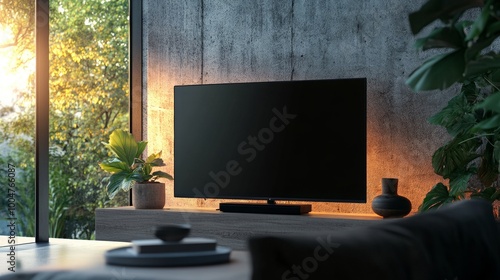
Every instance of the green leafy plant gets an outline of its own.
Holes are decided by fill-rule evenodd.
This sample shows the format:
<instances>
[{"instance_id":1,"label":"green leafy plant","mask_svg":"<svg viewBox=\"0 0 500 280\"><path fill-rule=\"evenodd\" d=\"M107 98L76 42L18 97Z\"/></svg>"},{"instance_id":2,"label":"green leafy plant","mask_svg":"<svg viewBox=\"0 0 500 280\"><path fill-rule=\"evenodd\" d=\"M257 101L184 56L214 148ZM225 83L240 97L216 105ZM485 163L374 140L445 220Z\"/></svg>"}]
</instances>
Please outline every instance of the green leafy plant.
<instances>
[{"instance_id":1,"label":"green leafy plant","mask_svg":"<svg viewBox=\"0 0 500 280\"><path fill-rule=\"evenodd\" d=\"M141 157L147 145L147 141L136 141L132 134L121 129L117 129L111 133L108 143L104 143L112 154L112 157L100 163L99 166L105 171L111 173L107 186L108 195L112 199L120 189L126 191L130 190L135 183L146 183L157 182L158 178L163 178L173 180L171 175L162 171L153 171L153 167L165 166L164 162L161 157L161 151L157 153L153 153L144 160Z\"/></svg>"},{"instance_id":2,"label":"green leafy plant","mask_svg":"<svg viewBox=\"0 0 500 280\"><path fill-rule=\"evenodd\" d=\"M449 186L442 183L436 184L427 194L419 208L420 211L437 208L447 203L466 198L468 193L472 197L481 197L493 201L500 199L499 174L500 148L500 56L497 51L498 46L493 43L500 35L500 0L429 0L417 11L409 14L409 20L412 33L416 35L433 23L434 28L424 37L417 39L415 45L420 50L438 49L442 51L428 59L411 73L407 80L407 85L415 91L444 90L456 84L460 90L442 110L429 119L430 123L444 127L451 136L450 140L433 153L432 162L435 173L448 180Z\"/></svg>"}]
</instances>

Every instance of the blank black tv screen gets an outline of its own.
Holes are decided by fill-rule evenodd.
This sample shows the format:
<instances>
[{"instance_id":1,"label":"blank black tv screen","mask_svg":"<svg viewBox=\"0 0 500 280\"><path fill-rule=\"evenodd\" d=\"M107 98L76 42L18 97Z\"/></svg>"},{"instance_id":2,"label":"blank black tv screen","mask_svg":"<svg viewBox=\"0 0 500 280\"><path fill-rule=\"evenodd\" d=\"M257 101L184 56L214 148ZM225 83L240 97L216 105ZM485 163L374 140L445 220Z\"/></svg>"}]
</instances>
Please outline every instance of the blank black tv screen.
<instances>
[{"instance_id":1,"label":"blank black tv screen","mask_svg":"<svg viewBox=\"0 0 500 280\"><path fill-rule=\"evenodd\" d=\"M230 199L343 202L366 203L366 116L366 78L337 79L189 85L174 86L174 197L205 198Z\"/></svg>"}]
</instances>

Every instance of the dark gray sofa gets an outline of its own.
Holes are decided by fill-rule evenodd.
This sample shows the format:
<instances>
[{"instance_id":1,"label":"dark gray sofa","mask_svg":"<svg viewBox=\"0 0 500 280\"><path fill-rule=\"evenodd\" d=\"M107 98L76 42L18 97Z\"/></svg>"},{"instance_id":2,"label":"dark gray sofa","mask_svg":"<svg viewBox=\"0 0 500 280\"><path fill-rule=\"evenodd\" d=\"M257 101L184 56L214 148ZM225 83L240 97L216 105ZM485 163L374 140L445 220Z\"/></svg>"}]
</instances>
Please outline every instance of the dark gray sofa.
<instances>
[{"instance_id":1,"label":"dark gray sofa","mask_svg":"<svg viewBox=\"0 0 500 280\"><path fill-rule=\"evenodd\" d=\"M304 279L366 279L403 280L407 279L430 280L500 279L500 230L493 214L491 203L481 199L472 199L452 203L438 209L403 218L387 220L369 226L341 231L324 232L303 236L257 236L247 240L251 254L252 272L252 280L283 279L293 280Z\"/></svg>"}]
</instances>

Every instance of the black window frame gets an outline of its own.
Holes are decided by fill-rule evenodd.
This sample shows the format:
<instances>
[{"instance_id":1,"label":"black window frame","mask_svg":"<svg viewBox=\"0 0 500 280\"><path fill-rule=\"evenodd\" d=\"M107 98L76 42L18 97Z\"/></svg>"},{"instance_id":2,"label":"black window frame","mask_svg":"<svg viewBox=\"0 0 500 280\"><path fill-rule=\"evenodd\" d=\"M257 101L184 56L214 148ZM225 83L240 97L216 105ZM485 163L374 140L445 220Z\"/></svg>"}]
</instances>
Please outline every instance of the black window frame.
<instances>
[{"instance_id":1,"label":"black window frame","mask_svg":"<svg viewBox=\"0 0 500 280\"><path fill-rule=\"evenodd\" d=\"M36 100L35 147L35 243L49 243L49 119L49 37L49 0L35 0L35 24L36 86L35 90ZM143 116L142 112L143 96L143 87L142 30L142 0L129 0L129 92L130 96L129 115L129 128L136 139L141 140L143 136Z\"/></svg>"}]
</instances>

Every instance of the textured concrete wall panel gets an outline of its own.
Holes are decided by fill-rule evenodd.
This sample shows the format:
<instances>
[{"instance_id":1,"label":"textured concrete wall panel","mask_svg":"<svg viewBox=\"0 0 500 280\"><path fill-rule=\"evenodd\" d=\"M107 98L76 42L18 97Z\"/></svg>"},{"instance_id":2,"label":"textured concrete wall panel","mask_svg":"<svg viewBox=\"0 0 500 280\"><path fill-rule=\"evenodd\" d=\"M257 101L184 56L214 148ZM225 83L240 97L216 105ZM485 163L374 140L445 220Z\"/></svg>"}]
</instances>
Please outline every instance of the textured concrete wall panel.
<instances>
[{"instance_id":1,"label":"textured concrete wall panel","mask_svg":"<svg viewBox=\"0 0 500 280\"><path fill-rule=\"evenodd\" d=\"M400 193L411 200L415 212L430 187L443 180L432 171L431 160L432 153L449 138L443 129L429 124L427 119L445 105L455 91L414 93L405 84L406 78L429 54L417 52L413 46L415 39L410 32L407 16L412 11L417 10L425 1L373 0L356 1L342 0L216 0L149 0L144 2L145 55L147 63L145 70L147 105L144 109L147 116L147 137L151 144L150 149L163 149L170 168L173 164L173 127L171 123L173 111L173 85L183 84L336 78L363 77L368 78L368 202L364 204L334 203L313 203L313 211L371 214L371 199L381 193L381 177L398 177L400 184ZM186 207L199 207L216 208L220 200L172 198L171 183L167 192L167 205Z\"/></svg>"},{"instance_id":2,"label":"textured concrete wall panel","mask_svg":"<svg viewBox=\"0 0 500 280\"><path fill-rule=\"evenodd\" d=\"M292 7L292 1L278 1L256 0L254 1L204 1L203 10L203 50L204 58L203 63L204 75L203 79L205 83L277 80L290 80L291 33Z\"/></svg>"}]
</instances>

